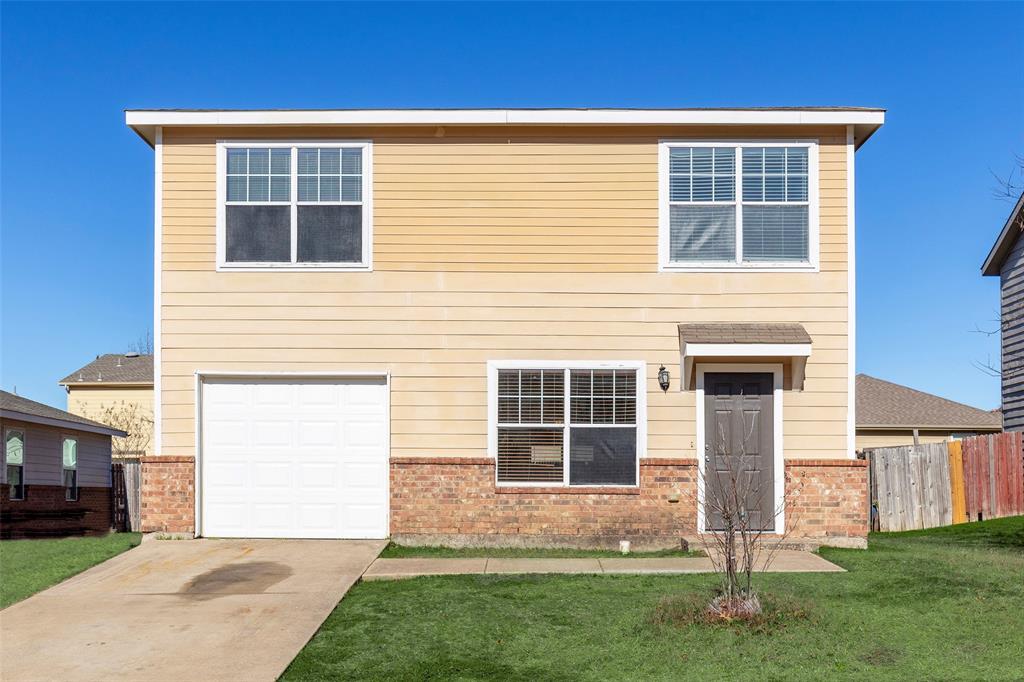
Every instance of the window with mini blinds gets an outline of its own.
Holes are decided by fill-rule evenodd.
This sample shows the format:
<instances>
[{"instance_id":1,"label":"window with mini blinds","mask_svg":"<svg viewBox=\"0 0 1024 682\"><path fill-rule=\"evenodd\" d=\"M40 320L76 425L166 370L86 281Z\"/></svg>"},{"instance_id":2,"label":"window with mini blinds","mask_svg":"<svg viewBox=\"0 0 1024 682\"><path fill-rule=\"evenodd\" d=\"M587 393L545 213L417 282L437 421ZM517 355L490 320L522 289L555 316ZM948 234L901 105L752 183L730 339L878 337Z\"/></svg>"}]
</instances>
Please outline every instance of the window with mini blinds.
<instances>
[{"instance_id":1,"label":"window with mini blinds","mask_svg":"<svg viewBox=\"0 0 1024 682\"><path fill-rule=\"evenodd\" d=\"M663 265L667 267L734 266L811 266L814 258L813 248L815 215L813 206L815 149L812 144L746 143L741 144L680 142L663 145L662 192Z\"/></svg>"},{"instance_id":2,"label":"window with mini blinds","mask_svg":"<svg viewBox=\"0 0 1024 682\"><path fill-rule=\"evenodd\" d=\"M497 373L496 458L498 484L597 485L636 485L638 448L638 378L636 369L499 369Z\"/></svg>"},{"instance_id":3,"label":"window with mini blinds","mask_svg":"<svg viewBox=\"0 0 1024 682\"><path fill-rule=\"evenodd\" d=\"M369 261L368 224L368 145L363 143L262 144L226 144L222 146L223 162L223 187L221 265L240 267L365 267Z\"/></svg>"}]
</instances>

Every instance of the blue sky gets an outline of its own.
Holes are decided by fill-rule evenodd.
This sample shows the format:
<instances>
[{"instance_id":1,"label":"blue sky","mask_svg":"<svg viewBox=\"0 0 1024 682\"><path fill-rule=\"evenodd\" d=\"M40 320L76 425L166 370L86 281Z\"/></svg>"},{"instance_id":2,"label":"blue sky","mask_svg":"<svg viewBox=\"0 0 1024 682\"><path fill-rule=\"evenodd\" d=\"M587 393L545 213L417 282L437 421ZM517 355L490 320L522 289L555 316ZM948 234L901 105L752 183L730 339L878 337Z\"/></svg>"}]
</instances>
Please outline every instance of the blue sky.
<instances>
[{"instance_id":1,"label":"blue sky","mask_svg":"<svg viewBox=\"0 0 1024 682\"><path fill-rule=\"evenodd\" d=\"M152 327L152 152L123 123L123 108L170 107L432 107L854 105L886 107L888 124L857 155L858 370L987 408L998 405L998 381L974 369L971 361L997 357L997 340L970 331L995 316L998 282L979 276L979 267L1011 206L992 198L993 171L1005 174L1024 149L1024 71L1018 59L1024 4L563 4L165 4L5 3L1 5L0 167L0 385L59 407L66 401L56 381L100 353L121 351Z\"/></svg>"}]
</instances>

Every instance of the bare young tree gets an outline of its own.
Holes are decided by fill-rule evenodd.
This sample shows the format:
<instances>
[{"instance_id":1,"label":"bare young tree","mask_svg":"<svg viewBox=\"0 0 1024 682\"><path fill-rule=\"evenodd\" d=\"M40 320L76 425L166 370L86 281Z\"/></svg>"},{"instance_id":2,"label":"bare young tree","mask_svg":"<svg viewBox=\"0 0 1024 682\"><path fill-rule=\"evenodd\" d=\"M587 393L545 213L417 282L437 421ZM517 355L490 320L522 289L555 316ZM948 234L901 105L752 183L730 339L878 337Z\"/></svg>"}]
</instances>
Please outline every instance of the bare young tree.
<instances>
[{"instance_id":1,"label":"bare young tree","mask_svg":"<svg viewBox=\"0 0 1024 682\"><path fill-rule=\"evenodd\" d=\"M995 198L1016 205L1024 191L1024 155L1017 154L1014 160L1014 165L1006 176L1002 176L990 170L996 182L993 192ZM1024 300L1012 300L1004 300L1001 309L986 326L976 325L973 332L988 336L1003 334L1008 330L1017 327L1024 316ZM1024 372L1024 359L1004 358L1002 362L996 363L990 357L983 361L972 361L973 366L987 375L995 377L1012 377ZM1011 217L1013 221L1011 228L1024 233L1024 213L1019 213Z\"/></svg>"},{"instance_id":2,"label":"bare young tree","mask_svg":"<svg viewBox=\"0 0 1024 682\"><path fill-rule=\"evenodd\" d=\"M990 171L996 182L996 186L993 191L995 198L1013 203L1016 202L1024 191L1024 155L1018 154L1014 154L1014 164L1006 176L1001 176L994 171ZM1024 228L1024 224L1020 227Z\"/></svg>"},{"instance_id":3,"label":"bare young tree","mask_svg":"<svg viewBox=\"0 0 1024 682\"><path fill-rule=\"evenodd\" d=\"M746 445L754 434L755 425L752 421L740 440L738 452L730 452L730 444L723 429L715 435L717 441L712 449L716 457L728 460L728 469L711 472L710 459L702 472L698 466L696 504L706 526L700 537L712 565L721 578L721 591L708 606L709 615L726 619L752 617L761 612L761 604L754 585L754 573L767 571L795 524L793 502L799 495L799 489L792 489L788 481L784 481L782 500L776 500L775 481L769 477L752 475L755 455L749 453Z\"/></svg>"},{"instance_id":4,"label":"bare young tree","mask_svg":"<svg viewBox=\"0 0 1024 682\"><path fill-rule=\"evenodd\" d=\"M128 351L138 353L141 355L152 355L154 347L152 332L147 330L144 334L142 334L133 342L129 344Z\"/></svg>"},{"instance_id":5,"label":"bare young tree","mask_svg":"<svg viewBox=\"0 0 1024 682\"><path fill-rule=\"evenodd\" d=\"M109 405L101 405L99 413L95 418L99 421L119 430L126 432L128 436L112 438L112 454L114 458L138 457L144 454L152 438L154 421L151 415L141 409L138 404L122 401Z\"/></svg>"}]
</instances>

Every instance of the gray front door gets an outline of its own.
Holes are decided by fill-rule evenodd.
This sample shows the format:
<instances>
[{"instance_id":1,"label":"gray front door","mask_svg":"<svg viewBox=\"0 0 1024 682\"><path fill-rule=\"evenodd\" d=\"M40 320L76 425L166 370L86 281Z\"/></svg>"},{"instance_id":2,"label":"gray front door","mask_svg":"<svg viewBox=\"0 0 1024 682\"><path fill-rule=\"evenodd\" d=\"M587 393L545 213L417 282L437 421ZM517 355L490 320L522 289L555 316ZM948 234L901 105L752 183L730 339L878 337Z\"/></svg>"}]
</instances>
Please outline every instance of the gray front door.
<instances>
[{"instance_id":1,"label":"gray front door","mask_svg":"<svg viewBox=\"0 0 1024 682\"><path fill-rule=\"evenodd\" d=\"M749 529L774 530L775 516L773 430L773 375L769 373L706 373L704 377L705 401L705 513L709 530L720 530L725 528L725 518L743 516L749 520Z\"/></svg>"}]
</instances>

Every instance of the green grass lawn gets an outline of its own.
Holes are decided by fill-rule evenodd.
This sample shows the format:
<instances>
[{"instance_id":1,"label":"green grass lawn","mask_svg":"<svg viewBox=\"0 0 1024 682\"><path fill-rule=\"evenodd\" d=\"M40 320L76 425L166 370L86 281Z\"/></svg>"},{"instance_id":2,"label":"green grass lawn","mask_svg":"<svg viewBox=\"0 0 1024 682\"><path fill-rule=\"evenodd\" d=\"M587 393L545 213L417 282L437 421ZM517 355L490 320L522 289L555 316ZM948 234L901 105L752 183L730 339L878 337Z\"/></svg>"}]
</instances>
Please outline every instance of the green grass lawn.
<instances>
[{"instance_id":1,"label":"green grass lawn","mask_svg":"<svg viewBox=\"0 0 1024 682\"><path fill-rule=\"evenodd\" d=\"M487 679L520 680L797 679L1024 680L1024 516L923 532L872 535L869 550L822 549L822 555L849 570L841 574L780 574L760 576L760 589L777 600L798 605L809 615L758 631L742 626L659 624L654 617L662 599L710 592L716 582L715 576L453 576L359 583L351 590L282 677L287 680L365 679Z\"/></svg>"},{"instance_id":2,"label":"green grass lawn","mask_svg":"<svg viewBox=\"0 0 1024 682\"><path fill-rule=\"evenodd\" d=\"M703 551L674 549L640 552L634 552L624 555L620 552L611 550L593 550L562 548L461 548L457 549L441 547L413 547L390 543L381 554L381 558L566 558L648 558L671 557L694 557L705 556Z\"/></svg>"},{"instance_id":3,"label":"green grass lawn","mask_svg":"<svg viewBox=\"0 0 1024 682\"><path fill-rule=\"evenodd\" d=\"M103 537L22 540L0 540L0 609L62 581L139 544L142 535L136 533L114 533Z\"/></svg>"}]
</instances>

